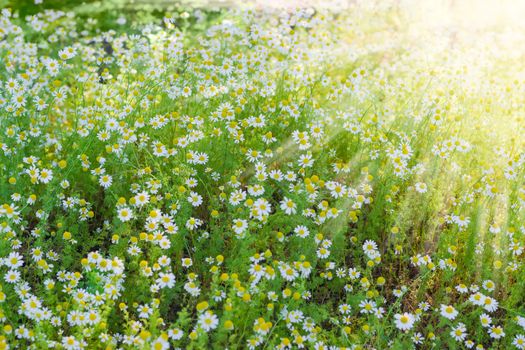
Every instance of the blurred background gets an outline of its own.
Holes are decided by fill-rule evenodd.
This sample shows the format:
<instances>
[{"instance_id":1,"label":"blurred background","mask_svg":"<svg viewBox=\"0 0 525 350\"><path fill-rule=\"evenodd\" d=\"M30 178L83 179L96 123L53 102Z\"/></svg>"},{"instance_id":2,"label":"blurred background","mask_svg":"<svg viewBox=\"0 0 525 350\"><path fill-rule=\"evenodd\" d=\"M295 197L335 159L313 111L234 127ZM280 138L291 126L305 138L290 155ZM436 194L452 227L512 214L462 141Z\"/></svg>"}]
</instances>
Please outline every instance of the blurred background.
<instances>
[{"instance_id":1,"label":"blurred background","mask_svg":"<svg viewBox=\"0 0 525 350\"><path fill-rule=\"evenodd\" d=\"M30 15L40 12L45 9L53 9L67 11L73 11L80 16L88 16L102 18L117 17L121 14L134 14L142 12L152 12L158 14L178 8L200 8L206 10L216 10L222 8L240 7L253 8L284 8L307 7L337 11L349 11L357 3L365 3L361 0L223 0L55 0L0 0L0 8L8 7L16 11L22 16ZM492 26L525 26L525 0L369 0L365 2L371 7L388 8L397 8L410 14L410 22L405 24L417 24L437 28L451 26L473 29L485 28Z\"/></svg>"}]
</instances>

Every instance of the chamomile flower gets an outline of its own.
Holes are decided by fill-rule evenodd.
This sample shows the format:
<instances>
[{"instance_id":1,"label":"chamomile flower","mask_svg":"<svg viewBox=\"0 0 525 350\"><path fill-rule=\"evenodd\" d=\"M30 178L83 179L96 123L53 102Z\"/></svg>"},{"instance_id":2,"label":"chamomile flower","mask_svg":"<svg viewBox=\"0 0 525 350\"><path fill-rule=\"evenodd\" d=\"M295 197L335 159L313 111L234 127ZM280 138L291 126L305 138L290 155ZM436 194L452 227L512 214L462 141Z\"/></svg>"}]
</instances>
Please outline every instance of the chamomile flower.
<instances>
[{"instance_id":1,"label":"chamomile flower","mask_svg":"<svg viewBox=\"0 0 525 350\"><path fill-rule=\"evenodd\" d=\"M395 314L394 316L395 322L395 326L402 331L407 331L413 328L415 321L415 319L413 315L409 313L404 313L400 314Z\"/></svg>"},{"instance_id":2,"label":"chamomile flower","mask_svg":"<svg viewBox=\"0 0 525 350\"><path fill-rule=\"evenodd\" d=\"M458 314L458 312L454 307L450 305L446 305L442 304L440 308L441 312L441 316L446 318L450 320L454 320Z\"/></svg>"},{"instance_id":3,"label":"chamomile flower","mask_svg":"<svg viewBox=\"0 0 525 350\"><path fill-rule=\"evenodd\" d=\"M198 322L201 328L206 332L208 332L214 329L218 326L219 321L217 317L214 313L210 311L206 311L199 316L199 318Z\"/></svg>"},{"instance_id":4,"label":"chamomile flower","mask_svg":"<svg viewBox=\"0 0 525 350\"><path fill-rule=\"evenodd\" d=\"M118 217L122 222L126 222L132 219L133 219L133 213L130 209L126 207L123 207L118 209Z\"/></svg>"}]
</instances>

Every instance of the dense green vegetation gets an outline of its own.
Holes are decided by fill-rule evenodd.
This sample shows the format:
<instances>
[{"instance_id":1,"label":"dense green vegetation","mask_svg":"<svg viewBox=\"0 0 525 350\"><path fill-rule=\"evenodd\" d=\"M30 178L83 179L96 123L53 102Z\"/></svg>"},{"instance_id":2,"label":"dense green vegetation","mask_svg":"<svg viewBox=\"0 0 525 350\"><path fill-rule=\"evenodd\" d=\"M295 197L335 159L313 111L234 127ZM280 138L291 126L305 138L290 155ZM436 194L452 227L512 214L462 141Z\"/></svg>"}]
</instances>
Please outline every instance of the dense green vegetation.
<instances>
[{"instance_id":1,"label":"dense green vegetation","mask_svg":"<svg viewBox=\"0 0 525 350\"><path fill-rule=\"evenodd\" d=\"M415 22L403 2L356 2L344 11L302 8L292 10L232 8L211 9L201 6L157 7L116 1L83 3L50 1L38 5L4 1L0 27L0 348L117 349L293 349L525 348L525 273L523 266L525 188L523 138L525 32L506 27L469 32L459 28L444 33Z\"/></svg>"}]
</instances>

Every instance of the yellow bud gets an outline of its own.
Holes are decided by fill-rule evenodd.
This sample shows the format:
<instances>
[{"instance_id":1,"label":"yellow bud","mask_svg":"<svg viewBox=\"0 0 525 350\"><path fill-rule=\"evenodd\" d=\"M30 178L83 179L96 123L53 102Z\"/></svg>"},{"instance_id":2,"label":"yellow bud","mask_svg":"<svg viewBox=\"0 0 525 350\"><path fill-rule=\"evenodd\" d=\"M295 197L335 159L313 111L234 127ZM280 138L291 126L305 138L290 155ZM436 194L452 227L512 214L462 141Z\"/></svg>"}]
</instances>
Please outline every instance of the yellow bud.
<instances>
[{"instance_id":1,"label":"yellow bud","mask_svg":"<svg viewBox=\"0 0 525 350\"><path fill-rule=\"evenodd\" d=\"M201 311L199 312L206 310L209 306L208 302L204 301L199 303L198 303L196 307L198 311Z\"/></svg>"}]
</instances>

